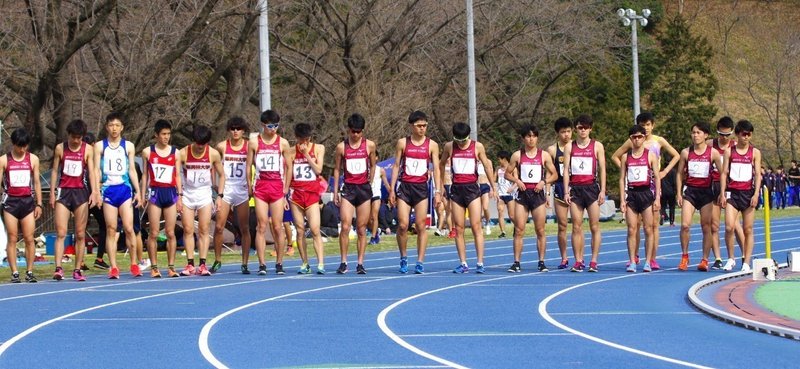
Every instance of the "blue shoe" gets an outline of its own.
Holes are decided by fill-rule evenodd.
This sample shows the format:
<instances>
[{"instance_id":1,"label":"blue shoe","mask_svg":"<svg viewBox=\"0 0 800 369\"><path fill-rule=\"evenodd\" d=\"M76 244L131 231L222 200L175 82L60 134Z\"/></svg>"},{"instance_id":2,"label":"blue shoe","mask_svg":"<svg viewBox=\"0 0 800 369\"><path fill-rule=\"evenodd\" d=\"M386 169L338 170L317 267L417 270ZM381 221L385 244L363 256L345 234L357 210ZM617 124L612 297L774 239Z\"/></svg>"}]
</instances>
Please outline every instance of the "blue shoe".
<instances>
[{"instance_id":1,"label":"blue shoe","mask_svg":"<svg viewBox=\"0 0 800 369\"><path fill-rule=\"evenodd\" d=\"M469 271L469 269L467 265L465 264L460 264L460 265L456 267L453 271L453 273L460 274L468 273Z\"/></svg>"},{"instance_id":2,"label":"blue shoe","mask_svg":"<svg viewBox=\"0 0 800 369\"><path fill-rule=\"evenodd\" d=\"M408 272L408 264L407 257L401 257L400 264L399 272L403 274L409 273Z\"/></svg>"},{"instance_id":3,"label":"blue shoe","mask_svg":"<svg viewBox=\"0 0 800 369\"><path fill-rule=\"evenodd\" d=\"M317 267L316 274L321 275L327 274L323 264L319 264Z\"/></svg>"},{"instance_id":4,"label":"blue shoe","mask_svg":"<svg viewBox=\"0 0 800 369\"><path fill-rule=\"evenodd\" d=\"M424 272L424 268L422 262L417 262L415 266L415 269L414 273L417 274L423 274Z\"/></svg>"},{"instance_id":5,"label":"blue shoe","mask_svg":"<svg viewBox=\"0 0 800 369\"><path fill-rule=\"evenodd\" d=\"M485 273L485 269L483 264L477 264L476 267L476 273L480 274L484 274Z\"/></svg>"},{"instance_id":6,"label":"blue shoe","mask_svg":"<svg viewBox=\"0 0 800 369\"><path fill-rule=\"evenodd\" d=\"M380 234L377 234L374 236L375 240L375 244L376 244L380 243L381 239Z\"/></svg>"},{"instance_id":7,"label":"blue shoe","mask_svg":"<svg viewBox=\"0 0 800 369\"><path fill-rule=\"evenodd\" d=\"M297 273L298 274L310 274L311 272L310 266L306 263L303 263Z\"/></svg>"}]
</instances>

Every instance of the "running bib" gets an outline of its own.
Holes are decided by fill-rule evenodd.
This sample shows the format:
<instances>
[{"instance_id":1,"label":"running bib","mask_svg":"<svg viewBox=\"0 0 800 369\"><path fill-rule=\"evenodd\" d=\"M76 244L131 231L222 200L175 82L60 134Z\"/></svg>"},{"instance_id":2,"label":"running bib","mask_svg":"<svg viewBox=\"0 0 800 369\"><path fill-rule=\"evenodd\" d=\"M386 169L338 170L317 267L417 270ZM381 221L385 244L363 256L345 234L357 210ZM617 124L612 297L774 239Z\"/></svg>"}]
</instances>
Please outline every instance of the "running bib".
<instances>
[{"instance_id":1,"label":"running bib","mask_svg":"<svg viewBox=\"0 0 800 369\"><path fill-rule=\"evenodd\" d=\"M688 161L688 173L689 177L696 178L708 178L710 173L709 169L711 163L702 161Z\"/></svg>"},{"instance_id":2,"label":"running bib","mask_svg":"<svg viewBox=\"0 0 800 369\"><path fill-rule=\"evenodd\" d=\"M210 186L211 182L211 172L206 169L188 169L186 172L186 180L189 185L193 187Z\"/></svg>"},{"instance_id":3,"label":"running bib","mask_svg":"<svg viewBox=\"0 0 800 369\"><path fill-rule=\"evenodd\" d=\"M354 175L362 174L366 172L367 168L367 158L359 158L355 159L345 159L347 172Z\"/></svg>"},{"instance_id":4,"label":"running bib","mask_svg":"<svg viewBox=\"0 0 800 369\"><path fill-rule=\"evenodd\" d=\"M7 173L9 173L9 183L11 187L30 187L31 179L31 170L11 170Z\"/></svg>"},{"instance_id":5,"label":"running bib","mask_svg":"<svg viewBox=\"0 0 800 369\"><path fill-rule=\"evenodd\" d=\"M82 173L83 166L81 161L72 160L66 159L63 164L63 174L67 176L73 177L77 177L81 176L83 172Z\"/></svg>"},{"instance_id":6,"label":"running bib","mask_svg":"<svg viewBox=\"0 0 800 369\"><path fill-rule=\"evenodd\" d=\"M648 171L648 166L639 165L637 166L628 166L627 171L627 183L634 183L641 182L648 179L646 178Z\"/></svg>"},{"instance_id":7,"label":"running bib","mask_svg":"<svg viewBox=\"0 0 800 369\"><path fill-rule=\"evenodd\" d=\"M478 175L486 175L486 173L484 165L481 163L479 163L478 166L477 171Z\"/></svg>"},{"instance_id":8,"label":"running bib","mask_svg":"<svg viewBox=\"0 0 800 369\"><path fill-rule=\"evenodd\" d=\"M245 172L245 167L246 163L242 162L226 162L224 165L225 174L227 179L237 180L244 178Z\"/></svg>"},{"instance_id":9,"label":"running bib","mask_svg":"<svg viewBox=\"0 0 800 369\"><path fill-rule=\"evenodd\" d=\"M542 165L524 164L520 164L520 178L523 183L531 184L540 182L542 179Z\"/></svg>"},{"instance_id":10,"label":"running bib","mask_svg":"<svg viewBox=\"0 0 800 369\"><path fill-rule=\"evenodd\" d=\"M275 153L260 153L256 155L256 166L259 172L278 172L280 167L279 160L280 159L279 154Z\"/></svg>"},{"instance_id":11,"label":"running bib","mask_svg":"<svg viewBox=\"0 0 800 369\"><path fill-rule=\"evenodd\" d=\"M405 174L413 176L424 176L427 172L427 159L409 158L405 158Z\"/></svg>"},{"instance_id":12,"label":"running bib","mask_svg":"<svg viewBox=\"0 0 800 369\"><path fill-rule=\"evenodd\" d=\"M731 163L730 170L730 180L738 182L748 182L752 180L753 176L752 165L748 163Z\"/></svg>"},{"instance_id":13,"label":"running bib","mask_svg":"<svg viewBox=\"0 0 800 369\"><path fill-rule=\"evenodd\" d=\"M170 165L158 164L150 164L154 175L154 181L159 183L166 184L171 184L174 170L174 166Z\"/></svg>"},{"instance_id":14,"label":"running bib","mask_svg":"<svg viewBox=\"0 0 800 369\"><path fill-rule=\"evenodd\" d=\"M293 170L293 177L294 181L313 181L317 178L316 174L308 163L295 163Z\"/></svg>"},{"instance_id":15,"label":"running bib","mask_svg":"<svg viewBox=\"0 0 800 369\"><path fill-rule=\"evenodd\" d=\"M120 176L124 175L127 171L126 163L127 159L126 152L123 150L106 150L104 157L103 169L103 173L109 176Z\"/></svg>"},{"instance_id":16,"label":"running bib","mask_svg":"<svg viewBox=\"0 0 800 369\"><path fill-rule=\"evenodd\" d=\"M476 171L476 163L475 159L467 158L453 158L453 167L454 173L459 174L474 174ZM478 166L479 170L483 166Z\"/></svg>"},{"instance_id":17,"label":"running bib","mask_svg":"<svg viewBox=\"0 0 800 369\"><path fill-rule=\"evenodd\" d=\"M592 162L593 158L589 157L571 157L571 175L593 175L592 170Z\"/></svg>"}]
</instances>

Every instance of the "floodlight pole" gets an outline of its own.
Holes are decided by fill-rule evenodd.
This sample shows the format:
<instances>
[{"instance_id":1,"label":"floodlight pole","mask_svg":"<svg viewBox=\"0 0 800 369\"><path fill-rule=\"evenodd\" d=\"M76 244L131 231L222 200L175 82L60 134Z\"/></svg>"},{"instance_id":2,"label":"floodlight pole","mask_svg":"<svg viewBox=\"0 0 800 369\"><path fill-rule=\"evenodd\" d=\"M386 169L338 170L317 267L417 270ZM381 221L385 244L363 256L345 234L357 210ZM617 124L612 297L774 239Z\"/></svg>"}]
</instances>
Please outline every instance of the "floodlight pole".
<instances>
[{"instance_id":1,"label":"floodlight pole","mask_svg":"<svg viewBox=\"0 0 800 369\"><path fill-rule=\"evenodd\" d=\"M467 46L468 91L468 106L469 114L470 138L473 140L477 140L477 115L476 96L475 65L474 38L473 15L473 0L466 0L467 35Z\"/></svg>"},{"instance_id":2,"label":"floodlight pole","mask_svg":"<svg viewBox=\"0 0 800 369\"><path fill-rule=\"evenodd\" d=\"M260 73L260 107L262 112L271 108L270 72L269 53L269 39L268 16L268 0L258 0L258 9L260 14L259 19L259 51Z\"/></svg>"},{"instance_id":3,"label":"floodlight pole","mask_svg":"<svg viewBox=\"0 0 800 369\"><path fill-rule=\"evenodd\" d=\"M632 39L632 63L633 85L633 95L634 121L641 111L640 106L639 70L638 65L638 44L637 23L643 27L648 24L647 18L651 13L649 9L642 9L642 15L638 15L633 9L618 9L617 14L621 19L624 26L631 25Z\"/></svg>"}]
</instances>

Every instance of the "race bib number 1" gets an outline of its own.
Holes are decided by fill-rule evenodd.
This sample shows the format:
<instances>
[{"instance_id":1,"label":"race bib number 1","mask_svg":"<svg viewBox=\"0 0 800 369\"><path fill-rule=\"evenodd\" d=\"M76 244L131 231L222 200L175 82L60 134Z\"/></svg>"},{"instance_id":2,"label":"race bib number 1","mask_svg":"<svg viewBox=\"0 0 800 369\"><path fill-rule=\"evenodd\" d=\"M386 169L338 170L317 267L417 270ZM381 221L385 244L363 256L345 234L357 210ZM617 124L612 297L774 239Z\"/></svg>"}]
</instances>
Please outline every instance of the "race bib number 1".
<instances>
[{"instance_id":1,"label":"race bib number 1","mask_svg":"<svg viewBox=\"0 0 800 369\"><path fill-rule=\"evenodd\" d=\"M74 160L68 160L70 159L64 161L63 168L63 174L67 176L74 177L78 177L82 175L82 171L83 167L82 162Z\"/></svg>"},{"instance_id":2,"label":"race bib number 1","mask_svg":"<svg viewBox=\"0 0 800 369\"><path fill-rule=\"evenodd\" d=\"M355 159L345 159L347 172L354 175L362 174L366 172L367 166L367 162L366 158L359 158Z\"/></svg>"}]
</instances>

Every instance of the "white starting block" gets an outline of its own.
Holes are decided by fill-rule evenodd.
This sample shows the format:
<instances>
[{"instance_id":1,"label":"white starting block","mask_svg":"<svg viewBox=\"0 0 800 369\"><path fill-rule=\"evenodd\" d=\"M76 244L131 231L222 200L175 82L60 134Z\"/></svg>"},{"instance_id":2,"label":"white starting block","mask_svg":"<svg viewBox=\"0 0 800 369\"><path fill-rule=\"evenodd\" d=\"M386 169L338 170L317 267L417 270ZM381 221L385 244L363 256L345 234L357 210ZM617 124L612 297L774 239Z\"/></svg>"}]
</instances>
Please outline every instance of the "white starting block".
<instances>
[{"instance_id":1,"label":"white starting block","mask_svg":"<svg viewBox=\"0 0 800 369\"><path fill-rule=\"evenodd\" d=\"M776 262L772 259L753 259L753 264L752 271L753 275L752 279L757 281L760 280L765 280L774 281L775 277L778 267Z\"/></svg>"},{"instance_id":2,"label":"white starting block","mask_svg":"<svg viewBox=\"0 0 800 369\"><path fill-rule=\"evenodd\" d=\"M789 270L793 272L800 272L800 251L794 251L789 253L787 257L788 261Z\"/></svg>"}]
</instances>

